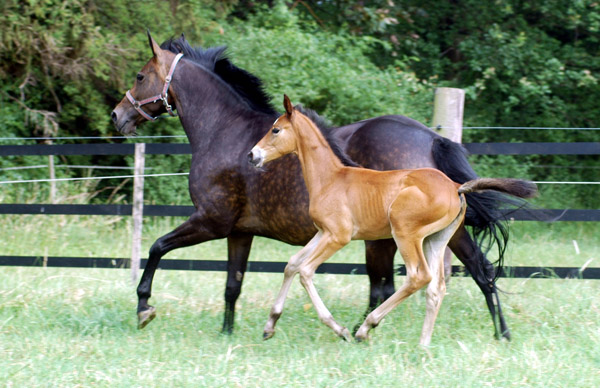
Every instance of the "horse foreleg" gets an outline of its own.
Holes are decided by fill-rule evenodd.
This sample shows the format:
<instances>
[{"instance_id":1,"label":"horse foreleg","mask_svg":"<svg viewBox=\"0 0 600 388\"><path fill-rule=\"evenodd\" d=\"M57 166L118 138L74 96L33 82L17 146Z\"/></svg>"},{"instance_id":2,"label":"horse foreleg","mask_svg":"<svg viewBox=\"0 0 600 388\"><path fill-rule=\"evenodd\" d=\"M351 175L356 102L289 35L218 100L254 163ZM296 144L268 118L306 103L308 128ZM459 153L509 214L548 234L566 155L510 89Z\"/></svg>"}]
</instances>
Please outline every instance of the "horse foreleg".
<instances>
[{"instance_id":1,"label":"horse foreleg","mask_svg":"<svg viewBox=\"0 0 600 388\"><path fill-rule=\"evenodd\" d=\"M294 277L298 272L300 266L304 261L313 251L322 237L322 232L319 231L309 242L306 246L302 248L299 252L292 256L285 268L284 273L284 279L277 297L270 311L269 317L264 327L263 334L263 339L269 339L274 335L276 323L280 317L282 313L285 301Z\"/></svg>"},{"instance_id":2,"label":"horse foreleg","mask_svg":"<svg viewBox=\"0 0 600 388\"><path fill-rule=\"evenodd\" d=\"M152 306L148 304L148 300L151 296L152 281L156 270L161 259L164 255L172 250L179 248L194 245L206 241L218 238L223 237L203 228L198 218L193 215L188 220L171 232L159 238L150 248L148 260L137 288L138 302L137 310L138 320L138 328L142 329L156 317L156 309Z\"/></svg>"},{"instance_id":3,"label":"horse foreleg","mask_svg":"<svg viewBox=\"0 0 600 388\"><path fill-rule=\"evenodd\" d=\"M228 249L227 278L224 299L225 297L225 305L224 320L222 329L222 333L227 334L232 334L234 326L235 304L241 292L242 282L247 268L247 264L253 238L253 235L247 234L230 234L227 238Z\"/></svg>"}]
</instances>

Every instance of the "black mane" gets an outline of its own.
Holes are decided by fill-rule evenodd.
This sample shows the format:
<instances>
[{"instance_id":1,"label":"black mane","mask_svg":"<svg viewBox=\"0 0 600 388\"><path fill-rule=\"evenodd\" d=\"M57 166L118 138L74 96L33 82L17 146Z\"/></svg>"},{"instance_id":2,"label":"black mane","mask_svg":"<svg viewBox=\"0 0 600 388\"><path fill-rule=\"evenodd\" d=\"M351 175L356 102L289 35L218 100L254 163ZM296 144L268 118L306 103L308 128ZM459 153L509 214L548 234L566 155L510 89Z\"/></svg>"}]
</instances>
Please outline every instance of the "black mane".
<instances>
[{"instance_id":1,"label":"black mane","mask_svg":"<svg viewBox=\"0 0 600 388\"><path fill-rule=\"evenodd\" d=\"M265 91L262 81L252 74L234 65L226 56L226 46L213 47L205 49L198 47L192 47L183 35L177 39L170 38L160 45L161 49L170 51L174 53L183 53L185 58L193 61L212 71L226 83L242 98L247 102L252 109L270 115L278 116L279 114L270 103L271 98ZM350 159L344 152L331 133L331 127L327 125L326 121L314 111L298 105L297 109L311 119L321 131L334 153L345 166L358 167L360 166Z\"/></svg>"},{"instance_id":2,"label":"black mane","mask_svg":"<svg viewBox=\"0 0 600 388\"><path fill-rule=\"evenodd\" d=\"M192 47L183 35L175 39L171 38L161 44L160 48L175 53L183 53L185 58L193 61L212 71L226 83L255 110L267 114L276 116L278 113L273 107L270 102L270 98L264 90L262 82L259 78L244 70L232 64L225 54L226 46L221 46L204 49L200 47Z\"/></svg>"},{"instance_id":3,"label":"black mane","mask_svg":"<svg viewBox=\"0 0 600 388\"><path fill-rule=\"evenodd\" d=\"M313 110L305 108L300 104L293 107L309 118L319 129L334 153L342 163L343 165L351 167L362 167L347 156L332 133L333 127L329 126L324 118L320 116Z\"/></svg>"}]
</instances>

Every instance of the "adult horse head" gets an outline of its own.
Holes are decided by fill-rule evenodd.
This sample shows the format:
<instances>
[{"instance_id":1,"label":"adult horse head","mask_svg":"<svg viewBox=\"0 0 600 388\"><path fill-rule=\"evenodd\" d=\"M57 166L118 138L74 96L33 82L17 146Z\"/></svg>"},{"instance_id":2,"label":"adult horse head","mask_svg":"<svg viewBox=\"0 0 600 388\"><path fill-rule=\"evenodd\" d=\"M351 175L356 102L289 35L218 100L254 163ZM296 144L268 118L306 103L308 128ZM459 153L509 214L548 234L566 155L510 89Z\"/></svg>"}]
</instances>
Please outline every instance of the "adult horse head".
<instances>
[{"instance_id":1,"label":"adult horse head","mask_svg":"<svg viewBox=\"0 0 600 388\"><path fill-rule=\"evenodd\" d=\"M177 65L183 54L175 54L169 51L162 50L148 32L148 38L153 57L137 74L133 88L127 91L125 96L112 112L111 117L119 132L124 135L134 135L138 125L147 120L154 121L163 113L167 112L172 116L176 116L173 110L174 98L168 94L171 81Z\"/></svg>"}]
</instances>

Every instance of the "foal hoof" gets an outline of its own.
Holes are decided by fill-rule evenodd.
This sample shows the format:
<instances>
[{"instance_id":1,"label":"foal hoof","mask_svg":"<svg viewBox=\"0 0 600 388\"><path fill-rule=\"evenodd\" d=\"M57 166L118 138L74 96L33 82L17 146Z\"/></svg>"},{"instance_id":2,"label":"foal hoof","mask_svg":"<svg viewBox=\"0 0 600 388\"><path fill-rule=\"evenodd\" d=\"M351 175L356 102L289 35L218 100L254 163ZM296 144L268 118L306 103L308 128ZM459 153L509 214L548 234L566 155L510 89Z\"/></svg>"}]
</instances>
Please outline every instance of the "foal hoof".
<instances>
[{"instance_id":1,"label":"foal hoof","mask_svg":"<svg viewBox=\"0 0 600 388\"><path fill-rule=\"evenodd\" d=\"M360 329L356 332L354 337L356 342L359 343L366 341L369 339L369 333L368 329L364 328L361 331Z\"/></svg>"},{"instance_id":2,"label":"foal hoof","mask_svg":"<svg viewBox=\"0 0 600 388\"><path fill-rule=\"evenodd\" d=\"M342 332L338 335L347 342L352 342L353 338L348 329L347 328L343 328Z\"/></svg>"},{"instance_id":3,"label":"foal hoof","mask_svg":"<svg viewBox=\"0 0 600 388\"><path fill-rule=\"evenodd\" d=\"M270 332L264 331L263 334L263 340L267 340L273 337L274 335L274 331Z\"/></svg>"},{"instance_id":4,"label":"foal hoof","mask_svg":"<svg viewBox=\"0 0 600 388\"><path fill-rule=\"evenodd\" d=\"M151 306L146 310L138 312L138 329L142 329L156 317L156 311L155 307Z\"/></svg>"}]
</instances>

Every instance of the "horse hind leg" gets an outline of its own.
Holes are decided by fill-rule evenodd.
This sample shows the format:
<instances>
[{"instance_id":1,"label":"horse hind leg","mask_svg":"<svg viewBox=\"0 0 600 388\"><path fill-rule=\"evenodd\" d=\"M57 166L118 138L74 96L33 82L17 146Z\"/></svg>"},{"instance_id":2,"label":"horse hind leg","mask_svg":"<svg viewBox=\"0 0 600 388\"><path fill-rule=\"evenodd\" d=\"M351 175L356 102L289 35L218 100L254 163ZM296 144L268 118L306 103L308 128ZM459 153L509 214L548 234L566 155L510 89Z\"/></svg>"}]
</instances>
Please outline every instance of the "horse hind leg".
<instances>
[{"instance_id":1,"label":"horse hind leg","mask_svg":"<svg viewBox=\"0 0 600 388\"><path fill-rule=\"evenodd\" d=\"M494 267L486 258L480 247L476 243L469 235L465 228L461 227L455 234L449 243L450 248L465 266L484 295L494 326L494 334L497 339L505 338L509 341L511 337L510 332L503 314L497 288L493 279L494 275Z\"/></svg>"},{"instance_id":2,"label":"horse hind leg","mask_svg":"<svg viewBox=\"0 0 600 388\"><path fill-rule=\"evenodd\" d=\"M419 343L423 346L428 346L430 343L436 319L444 297L446 292L445 271L444 258L447 244L461 224L463 219L466 208L463 206L459 214L452 223L443 229L425 238L423 244L424 254L428 262L432 277L426 291L426 314Z\"/></svg>"}]
</instances>

